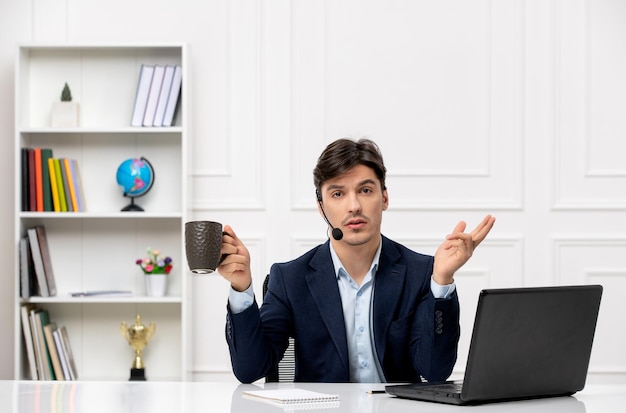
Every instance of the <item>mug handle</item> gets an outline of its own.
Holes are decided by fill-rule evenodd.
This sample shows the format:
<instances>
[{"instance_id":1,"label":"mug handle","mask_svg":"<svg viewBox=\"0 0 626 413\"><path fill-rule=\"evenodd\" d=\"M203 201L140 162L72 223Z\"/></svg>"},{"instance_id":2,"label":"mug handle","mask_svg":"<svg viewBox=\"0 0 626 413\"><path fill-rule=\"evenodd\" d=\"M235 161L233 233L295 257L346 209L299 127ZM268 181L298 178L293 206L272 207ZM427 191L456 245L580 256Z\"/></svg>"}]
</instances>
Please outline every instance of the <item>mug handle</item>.
<instances>
[{"instance_id":1,"label":"mug handle","mask_svg":"<svg viewBox=\"0 0 626 413\"><path fill-rule=\"evenodd\" d=\"M228 255L231 255L229 254L222 254L218 262L218 266L222 264L222 262L226 259Z\"/></svg>"},{"instance_id":2,"label":"mug handle","mask_svg":"<svg viewBox=\"0 0 626 413\"><path fill-rule=\"evenodd\" d=\"M226 258L226 257L231 254L222 254L218 262L217 266L221 265L222 263ZM231 235L224 231L222 231L223 236L224 235L229 235L229 236Z\"/></svg>"}]
</instances>

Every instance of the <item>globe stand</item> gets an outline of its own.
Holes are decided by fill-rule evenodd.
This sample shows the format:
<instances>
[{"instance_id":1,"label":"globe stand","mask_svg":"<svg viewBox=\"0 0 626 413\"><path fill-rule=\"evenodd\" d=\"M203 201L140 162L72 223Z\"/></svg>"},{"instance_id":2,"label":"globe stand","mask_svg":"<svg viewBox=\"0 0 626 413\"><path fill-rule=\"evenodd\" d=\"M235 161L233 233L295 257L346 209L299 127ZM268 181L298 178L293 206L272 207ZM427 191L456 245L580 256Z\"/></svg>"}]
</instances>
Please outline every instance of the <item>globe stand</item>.
<instances>
[{"instance_id":1,"label":"globe stand","mask_svg":"<svg viewBox=\"0 0 626 413\"><path fill-rule=\"evenodd\" d=\"M144 209L138 205L134 203L134 197L130 197L131 201L132 202L120 210L123 212L144 212Z\"/></svg>"}]
</instances>

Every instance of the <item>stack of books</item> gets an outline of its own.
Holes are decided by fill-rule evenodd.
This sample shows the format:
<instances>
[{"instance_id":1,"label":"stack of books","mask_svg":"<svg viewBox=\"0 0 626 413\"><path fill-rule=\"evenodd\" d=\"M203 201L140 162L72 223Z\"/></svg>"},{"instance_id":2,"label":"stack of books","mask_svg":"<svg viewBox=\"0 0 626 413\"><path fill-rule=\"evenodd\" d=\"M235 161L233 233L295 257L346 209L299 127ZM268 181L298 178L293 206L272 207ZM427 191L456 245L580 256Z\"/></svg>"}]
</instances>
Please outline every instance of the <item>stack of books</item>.
<instances>
[{"instance_id":1,"label":"stack of books","mask_svg":"<svg viewBox=\"0 0 626 413\"><path fill-rule=\"evenodd\" d=\"M20 256L19 268L20 272L20 298L27 299L33 296L52 297L57 295L57 291L51 256L45 227L42 224L26 229L26 233L20 240L19 250ZM101 290L70 292L70 296L75 297L126 297L133 296L133 292L129 290L107 289Z\"/></svg>"},{"instance_id":2,"label":"stack of books","mask_svg":"<svg viewBox=\"0 0 626 413\"><path fill-rule=\"evenodd\" d=\"M21 321L30 373L32 380L62 380L66 381L79 379L66 327L58 325L51 320L49 311L30 303L21 306Z\"/></svg>"},{"instance_id":3,"label":"stack of books","mask_svg":"<svg viewBox=\"0 0 626 413\"><path fill-rule=\"evenodd\" d=\"M53 149L37 147L33 148L25 147L21 149L21 187L22 193L21 202L23 211L44 212L77 212L86 210L83 186L77 160L65 158L53 158Z\"/></svg>"},{"instance_id":4,"label":"stack of books","mask_svg":"<svg viewBox=\"0 0 626 413\"><path fill-rule=\"evenodd\" d=\"M48 243L45 227L41 225L26 229L26 233L20 240L20 294L22 298L28 298L32 296L36 296L49 297L57 295L57 290Z\"/></svg>"},{"instance_id":5,"label":"stack of books","mask_svg":"<svg viewBox=\"0 0 626 413\"><path fill-rule=\"evenodd\" d=\"M175 116L177 113L180 99L182 80L182 67L179 65L148 65L144 64L141 66L133 113L131 120L131 126L142 127L169 127L173 125Z\"/></svg>"}]
</instances>

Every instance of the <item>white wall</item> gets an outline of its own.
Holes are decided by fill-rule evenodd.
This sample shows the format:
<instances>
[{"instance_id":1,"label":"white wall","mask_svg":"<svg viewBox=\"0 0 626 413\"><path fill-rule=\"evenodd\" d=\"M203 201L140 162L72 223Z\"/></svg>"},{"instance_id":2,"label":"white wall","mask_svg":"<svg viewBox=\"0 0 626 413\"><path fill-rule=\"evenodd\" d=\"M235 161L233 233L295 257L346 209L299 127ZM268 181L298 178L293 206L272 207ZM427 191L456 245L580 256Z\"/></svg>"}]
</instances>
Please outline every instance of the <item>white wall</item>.
<instances>
[{"instance_id":1,"label":"white wall","mask_svg":"<svg viewBox=\"0 0 626 413\"><path fill-rule=\"evenodd\" d=\"M495 229L456 278L462 304L463 335L457 373L463 369L478 290L486 287L602 283L605 291L590 370L593 380L626 382L626 354L621 350L626 337L621 300L626 287L626 115L626 2L619 0L452 0L438 1L380 0L251 0L165 1L5 0L0 3L0 137L1 192L10 198L0 204L0 216L7 229L12 224L12 204L13 69L15 48L18 43L89 43L181 41L190 44L191 119L191 201L194 217L229 222L249 246L257 291L271 263L291 259L324 239L325 225L316 212L311 172L318 154L334 138L368 136L380 143L389 171L390 207L384 218L383 233L429 254L461 218L472 227L488 212L498 216ZM192 366L196 380L233 380L223 332L227 283L218 277L195 278ZM8 266L0 296L0 326L12 332L14 272ZM3 335L0 378L12 378L12 337ZM12 263L12 231L0 233L0 260Z\"/></svg>"}]
</instances>

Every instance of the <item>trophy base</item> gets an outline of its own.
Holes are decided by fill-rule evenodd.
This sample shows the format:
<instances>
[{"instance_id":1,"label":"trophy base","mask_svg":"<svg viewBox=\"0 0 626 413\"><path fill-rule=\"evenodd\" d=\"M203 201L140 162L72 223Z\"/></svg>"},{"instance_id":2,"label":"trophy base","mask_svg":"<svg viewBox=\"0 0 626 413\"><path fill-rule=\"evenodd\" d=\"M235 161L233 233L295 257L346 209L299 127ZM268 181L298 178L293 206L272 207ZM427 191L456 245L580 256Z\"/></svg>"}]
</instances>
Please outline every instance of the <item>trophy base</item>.
<instances>
[{"instance_id":1,"label":"trophy base","mask_svg":"<svg viewBox=\"0 0 626 413\"><path fill-rule=\"evenodd\" d=\"M131 368L130 371L130 376L129 381L146 381L145 372L145 368Z\"/></svg>"}]
</instances>

